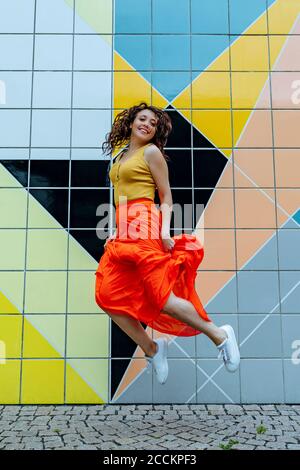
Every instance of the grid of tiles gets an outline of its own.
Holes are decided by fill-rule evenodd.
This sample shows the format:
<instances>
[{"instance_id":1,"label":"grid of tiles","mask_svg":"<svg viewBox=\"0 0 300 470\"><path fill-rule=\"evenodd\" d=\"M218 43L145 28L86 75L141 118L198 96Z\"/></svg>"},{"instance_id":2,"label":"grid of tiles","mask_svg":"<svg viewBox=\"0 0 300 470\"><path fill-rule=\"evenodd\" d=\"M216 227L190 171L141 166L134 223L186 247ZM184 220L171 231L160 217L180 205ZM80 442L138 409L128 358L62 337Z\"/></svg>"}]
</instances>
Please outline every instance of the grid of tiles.
<instances>
[{"instance_id":1,"label":"grid of tiles","mask_svg":"<svg viewBox=\"0 0 300 470\"><path fill-rule=\"evenodd\" d=\"M0 377L7 385L0 392L0 403L67 403L236 402L299 402L299 371L298 358L300 322L299 229L300 187L299 92L300 0L256 0L246 6L237 0L180 0L175 11L170 0L27 0L0 1L2 15L0 21L0 42L3 53L0 66L0 215L0 315L1 347L6 356L5 364L0 364ZM109 161L102 156L99 147L117 111L143 100L165 108L171 117L174 129L166 149L171 158L169 169L174 204L190 204L192 211L192 227L181 227L189 233L205 220L205 256L196 281L199 294L209 314L217 324L231 323L238 335L242 358L240 371L233 376L225 372L211 343L204 335L192 338L171 338L169 381L163 388L157 385L152 375L147 374L140 350L99 310L94 301L94 272L103 250L106 231L98 225L96 210L99 204L112 202L112 190L104 182ZM179 371L184 379L179 389L177 385ZM205 212L197 211L197 204L203 205Z\"/></svg>"}]
</instances>

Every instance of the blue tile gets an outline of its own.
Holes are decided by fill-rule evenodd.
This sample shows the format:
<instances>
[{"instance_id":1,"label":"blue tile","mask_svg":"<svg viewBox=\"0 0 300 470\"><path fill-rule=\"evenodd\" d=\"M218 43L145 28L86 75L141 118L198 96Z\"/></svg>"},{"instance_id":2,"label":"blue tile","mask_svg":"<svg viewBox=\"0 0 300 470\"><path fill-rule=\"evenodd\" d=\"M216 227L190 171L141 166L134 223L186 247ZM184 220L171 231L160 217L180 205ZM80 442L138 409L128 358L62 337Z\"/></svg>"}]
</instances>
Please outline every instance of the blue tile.
<instances>
[{"instance_id":1,"label":"blue tile","mask_svg":"<svg viewBox=\"0 0 300 470\"><path fill-rule=\"evenodd\" d=\"M269 271L254 271L252 272L242 271L237 272L238 280L238 304L240 313L274 313L278 312L279 300L278 277L278 273Z\"/></svg>"},{"instance_id":2,"label":"blue tile","mask_svg":"<svg viewBox=\"0 0 300 470\"><path fill-rule=\"evenodd\" d=\"M33 110L32 117L32 147L68 147L70 144L70 110Z\"/></svg>"},{"instance_id":3,"label":"blue tile","mask_svg":"<svg viewBox=\"0 0 300 470\"><path fill-rule=\"evenodd\" d=\"M293 219L297 222L296 223L300 225L300 210L299 210L293 215Z\"/></svg>"},{"instance_id":4,"label":"blue tile","mask_svg":"<svg viewBox=\"0 0 300 470\"><path fill-rule=\"evenodd\" d=\"M71 88L72 72L34 72L33 101L33 107L44 108L42 107L51 108L70 108L71 104Z\"/></svg>"},{"instance_id":5,"label":"blue tile","mask_svg":"<svg viewBox=\"0 0 300 470\"><path fill-rule=\"evenodd\" d=\"M153 38L153 66L154 70L190 70L190 37L183 35L155 35Z\"/></svg>"},{"instance_id":6,"label":"blue tile","mask_svg":"<svg viewBox=\"0 0 300 470\"><path fill-rule=\"evenodd\" d=\"M20 71L16 72L1 72L1 81L4 87L0 100L0 107L4 108L19 107L17 108L29 107L30 109L31 103L31 92L32 72L23 72Z\"/></svg>"},{"instance_id":7,"label":"blue tile","mask_svg":"<svg viewBox=\"0 0 300 470\"><path fill-rule=\"evenodd\" d=\"M153 10L153 33L183 33L188 34L190 31L190 15L189 6L190 0L176 0L176 7L174 7L174 0L152 0Z\"/></svg>"},{"instance_id":8,"label":"blue tile","mask_svg":"<svg viewBox=\"0 0 300 470\"><path fill-rule=\"evenodd\" d=\"M228 34L229 30L228 19L228 0L191 0L191 11L192 33Z\"/></svg>"},{"instance_id":9,"label":"blue tile","mask_svg":"<svg viewBox=\"0 0 300 470\"><path fill-rule=\"evenodd\" d=\"M72 33L73 29L73 17L74 11L73 6L74 0L68 2L60 0L53 0L49 1L41 0L37 0L36 7L36 33Z\"/></svg>"},{"instance_id":10,"label":"blue tile","mask_svg":"<svg viewBox=\"0 0 300 470\"><path fill-rule=\"evenodd\" d=\"M35 0L8 0L0 0L0 29L1 33L33 33L34 25L34 8Z\"/></svg>"},{"instance_id":11,"label":"blue tile","mask_svg":"<svg viewBox=\"0 0 300 470\"><path fill-rule=\"evenodd\" d=\"M72 35L48 35L37 35L35 41L35 70L72 70Z\"/></svg>"},{"instance_id":12,"label":"blue tile","mask_svg":"<svg viewBox=\"0 0 300 470\"><path fill-rule=\"evenodd\" d=\"M241 393L242 403L284 403L284 398L283 371L282 359L241 359L240 367L241 379Z\"/></svg>"},{"instance_id":13,"label":"blue tile","mask_svg":"<svg viewBox=\"0 0 300 470\"><path fill-rule=\"evenodd\" d=\"M254 21L258 19L260 15L266 11L266 0L251 0L251 2L242 2L239 0L229 0L230 20L230 30L231 34L240 34L251 25ZM269 2L269 6L276 1L274 0Z\"/></svg>"},{"instance_id":14,"label":"blue tile","mask_svg":"<svg viewBox=\"0 0 300 470\"><path fill-rule=\"evenodd\" d=\"M152 83L154 88L158 90L164 90L164 98L171 102L181 91L185 88L186 84L190 82L190 72L152 72Z\"/></svg>"},{"instance_id":15,"label":"blue tile","mask_svg":"<svg viewBox=\"0 0 300 470\"><path fill-rule=\"evenodd\" d=\"M137 70L151 70L151 35L139 35L137 41L137 36L129 35L119 35L115 34L115 48L118 53L127 60L132 67Z\"/></svg>"},{"instance_id":16,"label":"blue tile","mask_svg":"<svg viewBox=\"0 0 300 470\"><path fill-rule=\"evenodd\" d=\"M33 35L24 35L20 34L16 35L8 35L0 35L0 47L1 53L0 70L32 70L33 43Z\"/></svg>"},{"instance_id":17,"label":"blue tile","mask_svg":"<svg viewBox=\"0 0 300 470\"><path fill-rule=\"evenodd\" d=\"M115 33L151 33L151 0L115 0Z\"/></svg>"},{"instance_id":18,"label":"blue tile","mask_svg":"<svg viewBox=\"0 0 300 470\"><path fill-rule=\"evenodd\" d=\"M199 70L204 70L222 53L229 47L229 43L228 36L224 36L220 35L216 36L200 35L192 35L192 68ZM229 60L224 69L229 70Z\"/></svg>"},{"instance_id":19,"label":"blue tile","mask_svg":"<svg viewBox=\"0 0 300 470\"><path fill-rule=\"evenodd\" d=\"M1 146L14 147L29 147L30 116L30 110L16 110L2 109L0 112L0 136Z\"/></svg>"},{"instance_id":20,"label":"blue tile","mask_svg":"<svg viewBox=\"0 0 300 470\"><path fill-rule=\"evenodd\" d=\"M282 313L300 314L300 271L280 271L280 283L281 305L281 309Z\"/></svg>"}]
</instances>

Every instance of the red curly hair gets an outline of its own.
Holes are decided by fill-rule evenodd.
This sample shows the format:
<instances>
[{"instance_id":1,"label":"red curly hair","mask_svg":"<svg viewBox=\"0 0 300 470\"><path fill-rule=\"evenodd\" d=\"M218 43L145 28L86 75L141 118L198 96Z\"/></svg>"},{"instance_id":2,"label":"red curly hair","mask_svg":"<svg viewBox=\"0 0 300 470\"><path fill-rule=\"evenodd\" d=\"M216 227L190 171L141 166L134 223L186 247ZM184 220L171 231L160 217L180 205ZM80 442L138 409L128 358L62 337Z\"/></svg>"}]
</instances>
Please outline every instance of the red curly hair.
<instances>
[{"instance_id":1,"label":"red curly hair","mask_svg":"<svg viewBox=\"0 0 300 470\"><path fill-rule=\"evenodd\" d=\"M165 154L164 149L169 135L172 130L172 122L167 112L160 108L149 105L145 102L142 102L138 105L136 105L124 110L117 115L114 120L111 131L105 135L105 140L102 145L102 150L104 154L107 153L112 154L115 149L127 145L130 139L131 133L130 125L134 120L137 114L141 111L147 109L151 110L155 114L158 119L156 131L152 141L160 150L165 159L169 161L169 157Z\"/></svg>"}]
</instances>

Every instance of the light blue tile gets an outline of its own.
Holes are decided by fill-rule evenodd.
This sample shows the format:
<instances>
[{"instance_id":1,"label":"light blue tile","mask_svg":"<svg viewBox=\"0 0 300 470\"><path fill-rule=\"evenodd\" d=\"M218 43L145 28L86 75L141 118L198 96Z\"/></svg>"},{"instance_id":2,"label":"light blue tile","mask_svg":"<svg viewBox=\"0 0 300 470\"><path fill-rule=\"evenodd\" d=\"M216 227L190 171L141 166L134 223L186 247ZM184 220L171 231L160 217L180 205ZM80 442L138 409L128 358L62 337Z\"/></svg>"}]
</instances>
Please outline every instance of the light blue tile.
<instances>
[{"instance_id":1,"label":"light blue tile","mask_svg":"<svg viewBox=\"0 0 300 470\"><path fill-rule=\"evenodd\" d=\"M164 94L164 98L170 102L185 88L186 84L190 82L190 72L152 72L152 81L153 87L157 90L165 90Z\"/></svg>"},{"instance_id":2,"label":"light blue tile","mask_svg":"<svg viewBox=\"0 0 300 470\"><path fill-rule=\"evenodd\" d=\"M0 108L9 108L16 107L23 108L31 106L31 92L32 72L1 72L0 79L2 83L2 91L0 99Z\"/></svg>"},{"instance_id":3,"label":"light blue tile","mask_svg":"<svg viewBox=\"0 0 300 470\"><path fill-rule=\"evenodd\" d=\"M291 313L300 314L300 271L289 271L291 272L280 271L280 283L281 305L281 309L282 313Z\"/></svg>"},{"instance_id":4,"label":"light blue tile","mask_svg":"<svg viewBox=\"0 0 300 470\"><path fill-rule=\"evenodd\" d=\"M152 37L153 45L153 70L190 70L190 40L189 36L181 35L156 35Z\"/></svg>"},{"instance_id":5,"label":"light blue tile","mask_svg":"<svg viewBox=\"0 0 300 470\"><path fill-rule=\"evenodd\" d=\"M287 359L282 362L284 362L285 392L285 402L292 404L300 404L300 359L298 359L295 363L290 360L291 359ZM300 348L298 348L298 356L296 357L300 358L300 352Z\"/></svg>"},{"instance_id":6,"label":"light blue tile","mask_svg":"<svg viewBox=\"0 0 300 470\"><path fill-rule=\"evenodd\" d=\"M237 313L237 278L235 274L234 277L226 284L222 287L212 299L205 307L208 314L221 313Z\"/></svg>"},{"instance_id":7,"label":"light blue tile","mask_svg":"<svg viewBox=\"0 0 300 470\"><path fill-rule=\"evenodd\" d=\"M32 70L33 43L33 35L8 35L0 35L0 47L1 53L0 70Z\"/></svg>"},{"instance_id":8,"label":"light blue tile","mask_svg":"<svg viewBox=\"0 0 300 470\"><path fill-rule=\"evenodd\" d=\"M4 148L0 148L0 157L1 159L5 159L20 160L29 159L29 149L23 148L17 149L19 148L9 148L11 149Z\"/></svg>"},{"instance_id":9,"label":"light blue tile","mask_svg":"<svg viewBox=\"0 0 300 470\"><path fill-rule=\"evenodd\" d=\"M299 364L300 362L300 313L297 315L288 315L286 314L282 316L282 331L283 339L284 357L290 359L295 358L295 356L299 357ZM299 353L296 352L299 351Z\"/></svg>"},{"instance_id":10,"label":"light blue tile","mask_svg":"<svg viewBox=\"0 0 300 470\"><path fill-rule=\"evenodd\" d=\"M0 0L0 29L1 33L33 33L34 23L34 8L35 0Z\"/></svg>"},{"instance_id":11,"label":"light blue tile","mask_svg":"<svg viewBox=\"0 0 300 470\"><path fill-rule=\"evenodd\" d=\"M37 35L35 42L35 70L72 70L72 35L48 35Z\"/></svg>"},{"instance_id":12,"label":"light blue tile","mask_svg":"<svg viewBox=\"0 0 300 470\"><path fill-rule=\"evenodd\" d=\"M0 112L0 138L1 146L14 147L29 147L30 118L30 110L16 110L2 109Z\"/></svg>"},{"instance_id":13,"label":"light blue tile","mask_svg":"<svg viewBox=\"0 0 300 470\"><path fill-rule=\"evenodd\" d=\"M70 149L68 148L32 148L31 151L31 160L37 159L54 160L65 160L70 158Z\"/></svg>"},{"instance_id":14,"label":"light blue tile","mask_svg":"<svg viewBox=\"0 0 300 470\"><path fill-rule=\"evenodd\" d=\"M229 43L228 36L224 36L220 35L216 36L210 35L192 35L192 68L199 70L204 70L221 54L229 47ZM224 70L229 70L229 59L224 67Z\"/></svg>"},{"instance_id":15,"label":"light blue tile","mask_svg":"<svg viewBox=\"0 0 300 470\"><path fill-rule=\"evenodd\" d=\"M32 147L68 147L70 144L70 110L33 110L32 115Z\"/></svg>"},{"instance_id":16,"label":"light blue tile","mask_svg":"<svg viewBox=\"0 0 300 470\"><path fill-rule=\"evenodd\" d=\"M197 361L197 404L204 403L231 403L229 404L240 403L240 381L239 372L229 373L225 368L221 360L211 359Z\"/></svg>"},{"instance_id":17,"label":"light blue tile","mask_svg":"<svg viewBox=\"0 0 300 470\"><path fill-rule=\"evenodd\" d=\"M97 147L98 151L98 155L100 154L99 145L100 147L100 142L107 131L110 125L110 111L92 110L74 110L73 113L72 146L77 147Z\"/></svg>"},{"instance_id":18,"label":"light blue tile","mask_svg":"<svg viewBox=\"0 0 300 470\"><path fill-rule=\"evenodd\" d=\"M130 63L132 67L137 70L151 70L151 39L151 35L139 35L137 40L137 35L121 35L115 34L115 50ZM153 36L152 40L154 40Z\"/></svg>"},{"instance_id":19,"label":"light blue tile","mask_svg":"<svg viewBox=\"0 0 300 470\"><path fill-rule=\"evenodd\" d=\"M259 249L249 261L245 264L244 269L251 270L278 270L278 263L277 240L276 233L269 231L265 234L272 233L274 234L270 237L268 239L263 246L259 248ZM237 249L239 254L239 244L237 240ZM254 238L256 235L254 229L252 232ZM258 232L261 233L261 231Z\"/></svg>"},{"instance_id":20,"label":"light blue tile","mask_svg":"<svg viewBox=\"0 0 300 470\"><path fill-rule=\"evenodd\" d=\"M36 33L72 33L73 29L73 0L71 5L67 4L67 2L62 0L37 0L36 7Z\"/></svg>"},{"instance_id":21,"label":"light blue tile","mask_svg":"<svg viewBox=\"0 0 300 470\"><path fill-rule=\"evenodd\" d=\"M278 232L278 238L279 260L279 268L283 270L294 270L300 268L300 248L299 250L300 242L300 230L290 230L280 229Z\"/></svg>"},{"instance_id":22,"label":"light blue tile","mask_svg":"<svg viewBox=\"0 0 300 470\"><path fill-rule=\"evenodd\" d=\"M240 367L241 377L241 393L242 403L284 403L283 367L281 359L241 359Z\"/></svg>"},{"instance_id":23,"label":"light blue tile","mask_svg":"<svg viewBox=\"0 0 300 470\"><path fill-rule=\"evenodd\" d=\"M280 315L259 315L253 314L251 315L241 315L239 321L240 343L240 350L241 358L280 358L282 354L281 326Z\"/></svg>"},{"instance_id":24,"label":"light blue tile","mask_svg":"<svg viewBox=\"0 0 300 470\"><path fill-rule=\"evenodd\" d=\"M73 93L73 107L86 108L110 108L111 104L111 88L112 72L74 72Z\"/></svg>"},{"instance_id":25,"label":"light blue tile","mask_svg":"<svg viewBox=\"0 0 300 470\"><path fill-rule=\"evenodd\" d=\"M74 70L111 70L112 64L112 56L111 49L108 45L100 36L96 35L76 35L74 45Z\"/></svg>"},{"instance_id":26,"label":"light blue tile","mask_svg":"<svg viewBox=\"0 0 300 470\"><path fill-rule=\"evenodd\" d=\"M270 271L240 271L237 273L238 279L238 304L240 313L274 313L278 312L279 302L278 273Z\"/></svg>"},{"instance_id":27,"label":"light blue tile","mask_svg":"<svg viewBox=\"0 0 300 470\"><path fill-rule=\"evenodd\" d=\"M191 404L196 403L196 364L190 360L176 359L171 359L168 361L169 369L169 375L166 383L162 385L158 383L155 375L153 378L153 403L185 403L187 402ZM153 374L153 369L151 369L151 370Z\"/></svg>"},{"instance_id":28,"label":"light blue tile","mask_svg":"<svg viewBox=\"0 0 300 470\"><path fill-rule=\"evenodd\" d=\"M209 2L206 0L191 0L191 10L192 32L195 33L204 33L227 34L229 33L228 16L228 0L210 0Z\"/></svg>"},{"instance_id":29,"label":"light blue tile","mask_svg":"<svg viewBox=\"0 0 300 470\"><path fill-rule=\"evenodd\" d=\"M115 33L151 33L151 0L115 0Z\"/></svg>"},{"instance_id":30,"label":"light blue tile","mask_svg":"<svg viewBox=\"0 0 300 470\"><path fill-rule=\"evenodd\" d=\"M87 160L85 159L94 160L99 160L99 158L102 158L103 154L101 149L99 148L95 149L89 148L81 148L77 149L72 148L71 155L72 160Z\"/></svg>"},{"instance_id":31,"label":"light blue tile","mask_svg":"<svg viewBox=\"0 0 300 470\"><path fill-rule=\"evenodd\" d=\"M72 72L34 72L33 101L33 107L46 108L69 108L71 105L71 88Z\"/></svg>"},{"instance_id":32,"label":"light blue tile","mask_svg":"<svg viewBox=\"0 0 300 470\"><path fill-rule=\"evenodd\" d=\"M208 358L212 358L216 359L218 355L219 351L212 340L211 340L204 334L202 333L196 337L196 347L197 357L202 360ZM215 325L219 327L229 324L233 327L238 343L239 339L238 320L237 315L216 314L214 315L209 315Z\"/></svg>"},{"instance_id":33,"label":"light blue tile","mask_svg":"<svg viewBox=\"0 0 300 470\"><path fill-rule=\"evenodd\" d=\"M176 0L176 7L174 8L174 0L152 0L153 10L153 33L184 33L188 34L190 30L190 15L189 6L190 0Z\"/></svg>"}]
</instances>

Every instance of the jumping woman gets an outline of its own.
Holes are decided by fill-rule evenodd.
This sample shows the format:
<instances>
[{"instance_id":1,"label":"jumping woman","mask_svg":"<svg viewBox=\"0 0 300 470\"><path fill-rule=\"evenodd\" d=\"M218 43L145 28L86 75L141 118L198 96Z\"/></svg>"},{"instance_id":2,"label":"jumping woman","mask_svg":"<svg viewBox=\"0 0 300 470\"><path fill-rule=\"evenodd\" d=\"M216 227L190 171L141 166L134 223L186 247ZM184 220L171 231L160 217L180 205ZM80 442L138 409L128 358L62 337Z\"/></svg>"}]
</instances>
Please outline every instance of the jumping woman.
<instances>
[{"instance_id":1,"label":"jumping woman","mask_svg":"<svg viewBox=\"0 0 300 470\"><path fill-rule=\"evenodd\" d=\"M208 316L195 290L194 283L199 265L204 255L204 249L198 238L194 235L184 233L170 237L170 225L173 203L169 181L167 161L169 157L163 151L172 128L170 116L162 109L142 103L124 110L116 116L111 130L106 136L106 140L102 145L102 150L111 154L115 149L126 146L124 150L119 153L108 174L114 188L114 200L116 208L116 232L106 240L96 273L95 292L95 299L100 308L144 351L148 364L153 364L158 382L162 384L166 382L168 374L167 352L168 340L163 336L153 341L142 326L141 322L159 332L179 336L192 336L203 333L211 339L219 351L218 358L222 356L226 369L230 372L236 371L240 361L240 355L234 331L230 325L216 326ZM159 209L154 202L156 188L160 201Z\"/></svg>"}]
</instances>

